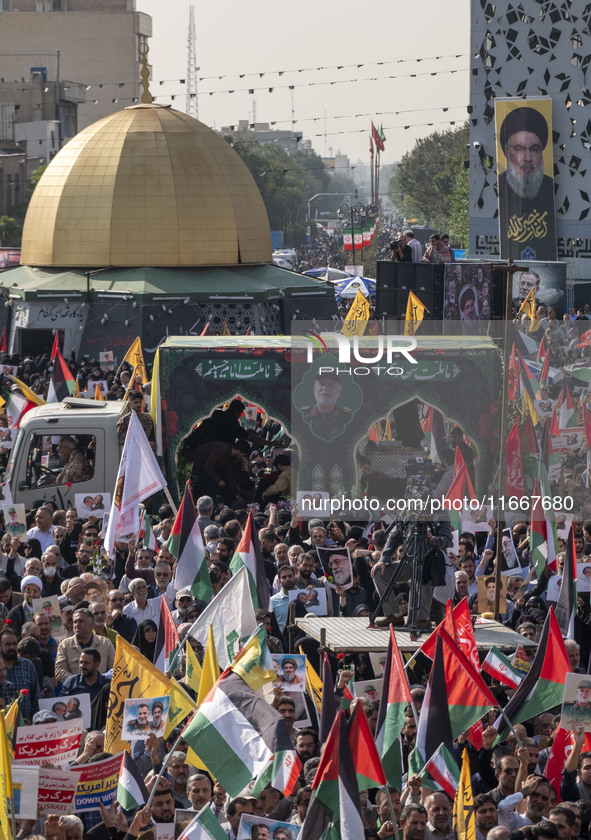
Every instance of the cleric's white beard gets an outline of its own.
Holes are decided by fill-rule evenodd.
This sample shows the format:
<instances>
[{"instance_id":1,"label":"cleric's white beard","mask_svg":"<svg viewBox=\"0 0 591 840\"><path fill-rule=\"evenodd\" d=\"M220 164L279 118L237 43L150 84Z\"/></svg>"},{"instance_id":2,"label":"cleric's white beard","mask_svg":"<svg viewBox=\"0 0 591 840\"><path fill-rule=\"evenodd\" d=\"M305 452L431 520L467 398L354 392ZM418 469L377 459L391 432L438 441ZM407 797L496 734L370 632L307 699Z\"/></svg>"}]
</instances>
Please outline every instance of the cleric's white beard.
<instances>
[{"instance_id":1,"label":"cleric's white beard","mask_svg":"<svg viewBox=\"0 0 591 840\"><path fill-rule=\"evenodd\" d=\"M524 176L521 172L518 166L514 166L509 159L507 161L506 179L509 186L517 195L524 199L531 199L536 198L540 190L543 180L543 164L542 161L531 176Z\"/></svg>"}]
</instances>

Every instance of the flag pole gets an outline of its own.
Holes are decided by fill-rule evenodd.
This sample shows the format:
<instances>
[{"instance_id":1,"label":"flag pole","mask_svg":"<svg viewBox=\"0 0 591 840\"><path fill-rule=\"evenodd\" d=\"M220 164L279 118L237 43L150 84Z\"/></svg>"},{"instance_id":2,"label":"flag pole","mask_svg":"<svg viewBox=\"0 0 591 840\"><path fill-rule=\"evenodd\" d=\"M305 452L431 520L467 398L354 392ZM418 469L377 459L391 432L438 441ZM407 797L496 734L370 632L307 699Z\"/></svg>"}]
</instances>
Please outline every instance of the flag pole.
<instances>
[{"instance_id":1,"label":"flag pole","mask_svg":"<svg viewBox=\"0 0 591 840\"><path fill-rule=\"evenodd\" d=\"M387 799L390 808L391 820L394 830L394 834L395 840L399 840L399 834L394 811L393 805L389 789L388 782L383 786Z\"/></svg>"},{"instance_id":2,"label":"flag pole","mask_svg":"<svg viewBox=\"0 0 591 840\"><path fill-rule=\"evenodd\" d=\"M183 737L184 728L177 738L168 754L165 758L162 764L159 772L151 791L147 802L144 809L148 810L157 791L159 782L172 758L173 753L175 752Z\"/></svg>"},{"instance_id":3,"label":"flag pole","mask_svg":"<svg viewBox=\"0 0 591 840\"><path fill-rule=\"evenodd\" d=\"M517 745L520 749L523 745L522 742L516 732L514 728L509 719L505 713L504 709L499 706L500 711L503 718L505 722L514 736L516 740Z\"/></svg>"},{"instance_id":4,"label":"flag pole","mask_svg":"<svg viewBox=\"0 0 591 840\"><path fill-rule=\"evenodd\" d=\"M164 489L164 491L165 495L172 509L175 516L176 517L178 510L173 500L167 485Z\"/></svg>"}]
</instances>

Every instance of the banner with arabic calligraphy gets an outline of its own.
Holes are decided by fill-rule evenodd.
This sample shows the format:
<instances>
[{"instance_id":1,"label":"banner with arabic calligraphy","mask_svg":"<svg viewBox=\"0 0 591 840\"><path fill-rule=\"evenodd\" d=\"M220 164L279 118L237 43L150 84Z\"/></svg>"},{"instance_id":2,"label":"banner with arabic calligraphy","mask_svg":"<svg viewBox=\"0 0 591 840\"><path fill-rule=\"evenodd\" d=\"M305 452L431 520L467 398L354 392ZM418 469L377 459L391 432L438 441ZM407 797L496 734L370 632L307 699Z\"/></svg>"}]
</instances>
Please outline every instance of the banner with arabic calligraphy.
<instances>
[{"instance_id":1,"label":"banner with arabic calligraphy","mask_svg":"<svg viewBox=\"0 0 591 840\"><path fill-rule=\"evenodd\" d=\"M500 253L502 259L556 261L557 252L553 167L552 102L550 97L520 100L495 100L495 117Z\"/></svg>"},{"instance_id":2,"label":"banner with arabic calligraphy","mask_svg":"<svg viewBox=\"0 0 591 840\"><path fill-rule=\"evenodd\" d=\"M73 720L56 723L44 724L43 728L36 726L17 727L14 758L16 762L28 766L41 766L49 762L55 765L66 766L76 759L83 729L83 720Z\"/></svg>"}]
</instances>

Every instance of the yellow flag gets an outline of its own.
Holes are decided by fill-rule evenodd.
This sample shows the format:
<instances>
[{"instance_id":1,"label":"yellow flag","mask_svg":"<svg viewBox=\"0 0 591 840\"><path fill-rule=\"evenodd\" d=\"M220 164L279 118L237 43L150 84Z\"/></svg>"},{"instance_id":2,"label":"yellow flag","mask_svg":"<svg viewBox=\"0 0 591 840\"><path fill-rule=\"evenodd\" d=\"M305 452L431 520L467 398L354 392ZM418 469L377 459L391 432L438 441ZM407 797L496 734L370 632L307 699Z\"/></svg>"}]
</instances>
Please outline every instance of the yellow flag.
<instances>
[{"instance_id":1,"label":"yellow flag","mask_svg":"<svg viewBox=\"0 0 591 840\"><path fill-rule=\"evenodd\" d=\"M457 840L475 840L476 836L475 816L471 783L471 774L468 750L464 749L460 780L455 799L453 812L455 829L456 828Z\"/></svg>"},{"instance_id":2,"label":"yellow flag","mask_svg":"<svg viewBox=\"0 0 591 840\"><path fill-rule=\"evenodd\" d=\"M95 386L94 400L98 401L105 401L100 387L97 383Z\"/></svg>"},{"instance_id":3,"label":"yellow flag","mask_svg":"<svg viewBox=\"0 0 591 840\"><path fill-rule=\"evenodd\" d=\"M208 635L202 669L201 680L197 700L197 706L200 706L203 701L220 676L220 671L213 633L213 626L209 625Z\"/></svg>"},{"instance_id":4,"label":"yellow flag","mask_svg":"<svg viewBox=\"0 0 591 840\"><path fill-rule=\"evenodd\" d=\"M160 383L160 349L157 348L153 364L152 373L150 403L150 413L153 423L156 445L156 449L155 454L160 457L163 453L162 414Z\"/></svg>"},{"instance_id":5,"label":"yellow flag","mask_svg":"<svg viewBox=\"0 0 591 840\"><path fill-rule=\"evenodd\" d=\"M523 302L520 307L518 314L525 313L530 320L529 332L532 333L537 331L539 327L539 322L536 303L535 299L534 288L532 288Z\"/></svg>"},{"instance_id":6,"label":"yellow flag","mask_svg":"<svg viewBox=\"0 0 591 840\"><path fill-rule=\"evenodd\" d=\"M80 396L80 389L78 377L76 377L75 382L73 394L73 396L79 398Z\"/></svg>"},{"instance_id":7,"label":"yellow flag","mask_svg":"<svg viewBox=\"0 0 591 840\"><path fill-rule=\"evenodd\" d=\"M232 334L230 330L226 321L227 320L224 320L219 334L222 335L227 336L231 336Z\"/></svg>"},{"instance_id":8,"label":"yellow flag","mask_svg":"<svg viewBox=\"0 0 591 840\"><path fill-rule=\"evenodd\" d=\"M169 716L165 731L165 737L195 708L195 703L174 679L168 679L134 647L117 634L115 658L109 698L105 743L105 750L114 754L129 748L129 742L124 739L122 729L125 700L133 698L170 696Z\"/></svg>"},{"instance_id":9,"label":"yellow flag","mask_svg":"<svg viewBox=\"0 0 591 840\"><path fill-rule=\"evenodd\" d=\"M41 397L37 394L32 391L27 385L16 377L12 375L7 375L19 388L24 396L30 401L37 405L44 405L46 401Z\"/></svg>"},{"instance_id":10,"label":"yellow flag","mask_svg":"<svg viewBox=\"0 0 591 840\"><path fill-rule=\"evenodd\" d=\"M388 418L387 417L386 424L383 439L385 441L392 441L392 435L390 419Z\"/></svg>"},{"instance_id":11,"label":"yellow flag","mask_svg":"<svg viewBox=\"0 0 591 840\"><path fill-rule=\"evenodd\" d=\"M306 659L306 691L309 697L313 700L319 715L321 714L322 691L322 681L308 659ZM300 653L304 653L303 648L299 647Z\"/></svg>"},{"instance_id":12,"label":"yellow flag","mask_svg":"<svg viewBox=\"0 0 591 840\"><path fill-rule=\"evenodd\" d=\"M4 712L5 727L7 735L9 751L14 756L14 741L16 734L16 729L19 724L22 724L19 705L19 698L16 698Z\"/></svg>"},{"instance_id":13,"label":"yellow flag","mask_svg":"<svg viewBox=\"0 0 591 840\"><path fill-rule=\"evenodd\" d=\"M134 374L140 381L142 385L148 382L148 378L141 345L141 341L138 336L133 342L123 359L123 362L127 362L134 368Z\"/></svg>"},{"instance_id":14,"label":"yellow flag","mask_svg":"<svg viewBox=\"0 0 591 840\"><path fill-rule=\"evenodd\" d=\"M276 679L277 676L266 640L267 634L266 628L261 623L237 655L230 667L237 674L246 682L253 691L258 691L263 685Z\"/></svg>"},{"instance_id":15,"label":"yellow flag","mask_svg":"<svg viewBox=\"0 0 591 840\"><path fill-rule=\"evenodd\" d=\"M369 301L363 294L359 288L356 296L348 312L341 331L344 336L364 335L369 320L370 312Z\"/></svg>"},{"instance_id":16,"label":"yellow flag","mask_svg":"<svg viewBox=\"0 0 591 840\"><path fill-rule=\"evenodd\" d=\"M208 632L208 636L202 668L197 700L197 707L199 707L212 688L219 678L220 672L213 634L213 628L210 624ZM210 771L190 746L187 753L186 763L196 768L210 772Z\"/></svg>"},{"instance_id":17,"label":"yellow flag","mask_svg":"<svg viewBox=\"0 0 591 840\"><path fill-rule=\"evenodd\" d=\"M413 335L415 334L423 319L426 308L419 299L413 292L410 292L408 299L405 320L405 326L404 335Z\"/></svg>"},{"instance_id":18,"label":"yellow flag","mask_svg":"<svg viewBox=\"0 0 591 840\"><path fill-rule=\"evenodd\" d=\"M542 421L529 394L526 388L523 392L522 411L522 416L524 416L528 413L530 414L532 422L534 426L535 426Z\"/></svg>"},{"instance_id":19,"label":"yellow flag","mask_svg":"<svg viewBox=\"0 0 591 840\"><path fill-rule=\"evenodd\" d=\"M4 715L0 714L0 837L3 840L12 840L12 835L8 813L8 798L12 799L13 793L10 755L6 730Z\"/></svg>"},{"instance_id":20,"label":"yellow flag","mask_svg":"<svg viewBox=\"0 0 591 840\"><path fill-rule=\"evenodd\" d=\"M202 669L197 657L188 640L185 646L186 661L185 670L185 682L198 694L201 681Z\"/></svg>"}]
</instances>

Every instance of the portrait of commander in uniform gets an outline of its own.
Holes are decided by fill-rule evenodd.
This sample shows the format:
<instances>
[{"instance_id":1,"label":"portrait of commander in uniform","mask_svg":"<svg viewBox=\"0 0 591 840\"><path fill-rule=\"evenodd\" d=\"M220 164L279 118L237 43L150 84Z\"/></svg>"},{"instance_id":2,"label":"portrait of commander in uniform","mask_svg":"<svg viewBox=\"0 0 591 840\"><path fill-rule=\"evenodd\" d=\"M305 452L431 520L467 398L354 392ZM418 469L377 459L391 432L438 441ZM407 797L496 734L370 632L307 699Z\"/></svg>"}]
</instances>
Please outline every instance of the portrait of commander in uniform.
<instances>
[{"instance_id":1,"label":"portrait of commander in uniform","mask_svg":"<svg viewBox=\"0 0 591 840\"><path fill-rule=\"evenodd\" d=\"M302 407L302 414L311 431L318 437L328 442L342 434L351 417L351 410L345 407L341 407L337 404L342 392L342 388L337 375L330 372L323 372L317 371L314 382L314 391L315 405Z\"/></svg>"},{"instance_id":2,"label":"portrait of commander in uniform","mask_svg":"<svg viewBox=\"0 0 591 840\"><path fill-rule=\"evenodd\" d=\"M591 680L587 678L578 683L576 689L576 701L572 703L565 702L563 706L561 721L561 725L571 730L576 726L582 726L587 730L591 730Z\"/></svg>"},{"instance_id":3,"label":"portrait of commander in uniform","mask_svg":"<svg viewBox=\"0 0 591 840\"><path fill-rule=\"evenodd\" d=\"M517 229L528 231L527 235L509 237L510 252L505 257L520 257L523 249L530 246L536 254L528 259L556 259L556 244L553 179L544 174L544 151L550 138L548 124L542 113L533 108L525 106L510 111L502 122L499 133L499 146L506 159L506 170L498 176L499 214L501 225L501 239L507 236L505 230L516 226L509 224L512 219L517 219ZM541 216L547 211L544 224L537 221L536 211Z\"/></svg>"}]
</instances>

